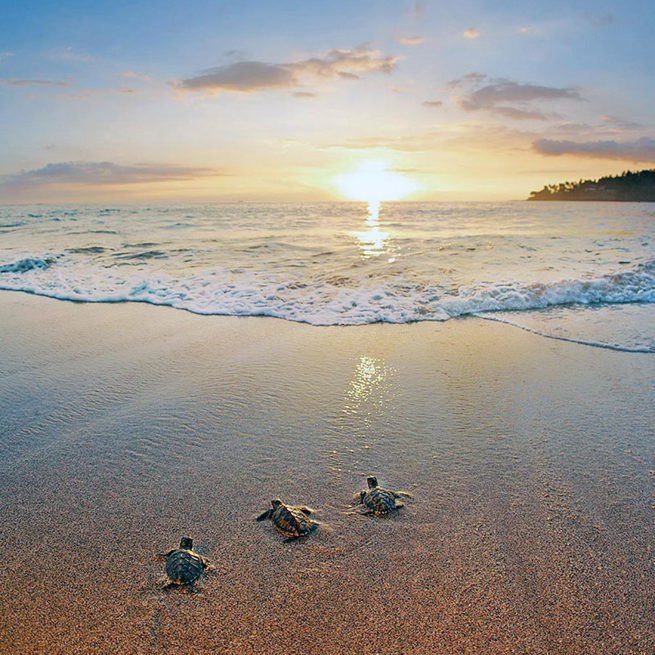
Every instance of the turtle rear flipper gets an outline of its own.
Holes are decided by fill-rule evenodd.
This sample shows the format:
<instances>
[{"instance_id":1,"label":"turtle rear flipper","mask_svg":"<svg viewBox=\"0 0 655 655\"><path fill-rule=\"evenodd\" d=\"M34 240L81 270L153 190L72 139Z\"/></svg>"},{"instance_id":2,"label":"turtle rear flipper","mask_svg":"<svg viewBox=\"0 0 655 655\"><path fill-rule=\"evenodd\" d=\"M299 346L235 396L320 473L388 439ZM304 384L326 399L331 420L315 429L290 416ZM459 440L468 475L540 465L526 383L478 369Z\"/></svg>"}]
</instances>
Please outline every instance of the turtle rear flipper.
<instances>
[{"instance_id":1,"label":"turtle rear flipper","mask_svg":"<svg viewBox=\"0 0 655 655\"><path fill-rule=\"evenodd\" d=\"M411 493L403 491L397 491L393 492L393 494L396 498L400 498L401 497L413 499L414 497Z\"/></svg>"},{"instance_id":2,"label":"turtle rear flipper","mask_svg":"<svg viewBox=\"0 0 655 655\"><path fill-rule=\"evenodd\" d=\"M167 592L178 587L179 586L177 583L173 582L169 582L169 583L162 586L162 590Z\"/></svg>"},{"instance_id":3,"label":"turtle rear flipper","mask_svg":"<svg viewBox=\"0 0 655 655\"><path fill-rule=\"evenodd\" d=\"M405 503L398 501L396 501L395 506L396 509L399 509L405 507Z\"/></svg>"}]
</instances>

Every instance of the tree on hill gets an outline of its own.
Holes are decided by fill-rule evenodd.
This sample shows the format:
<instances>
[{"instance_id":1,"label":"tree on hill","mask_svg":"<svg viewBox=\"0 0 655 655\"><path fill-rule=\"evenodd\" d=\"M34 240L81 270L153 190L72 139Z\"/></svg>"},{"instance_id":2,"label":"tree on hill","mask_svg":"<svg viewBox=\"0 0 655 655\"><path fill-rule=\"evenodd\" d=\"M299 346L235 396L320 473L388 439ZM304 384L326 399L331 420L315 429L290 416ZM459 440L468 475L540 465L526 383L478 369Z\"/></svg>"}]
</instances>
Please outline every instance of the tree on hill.
<instances>
[{"instance_id":1,"label":"tree on hill","mask_svg":"<svg viewBox=\"0 0 655 655\"><path fill-rule=\"evenodd\" d=\"M655 168L636 172L625 171L620 175L603 177L597 180L580 180L576 182L565 182L544 186L542 190L531 192L528 200L540 201L544 200L601 201L634 201L655 202Z\"/></svg>"}]
</instances>

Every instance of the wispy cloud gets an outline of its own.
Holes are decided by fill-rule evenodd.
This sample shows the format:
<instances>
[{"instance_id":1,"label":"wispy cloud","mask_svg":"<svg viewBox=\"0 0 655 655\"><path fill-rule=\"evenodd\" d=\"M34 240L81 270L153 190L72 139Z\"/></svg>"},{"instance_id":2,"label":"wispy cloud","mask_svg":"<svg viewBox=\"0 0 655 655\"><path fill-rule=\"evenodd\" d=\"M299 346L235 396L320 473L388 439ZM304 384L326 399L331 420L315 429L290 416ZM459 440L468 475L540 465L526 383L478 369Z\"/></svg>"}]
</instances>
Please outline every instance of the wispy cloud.
<instances>
[{"instance_id":1,"label":"wispy cloud","mask_svg":"<svg viewBox=\"0 0 655 655\"><path fill-rule=\"evenodd\" d=\"M441 136L434 133L429 134L386 136L376 136L355 138L339 143L324 144L320 147L324 149L335 149L358 150L380 149L397 151L402 152L420 152L432 150L435 146L435 138Z\"/></svg>"},{"instance_id":2,"label":"wispy cloud","mask_svg":"<svg viewBox=\"0 0 655 655\"><path fill-rule=\"evenodd\" d=\"M364 75L379 73L389 73L395 69L399 58L392 56L384 56L378 51L365 46L351 49L334 49L321 56L290 63L273 64L256 61L244 61L206 70L197 76L185 79L175 84L178 89L189 91L220 92L249 92L297 86L302 78L317 79L358 79Z\"/></svg>"},{"instance_id":3,"label":"wispy cloud","mask_svg":"<svg viewBox=\"0 0 655 655\"><path fill-rule=\"evenodd\" d=\"M619 131L627 131L644 129L644 125L618 117L609 115L603 115L601 118L603 125L610 130Z\"/></svg>"},{"instance_id":4,"label":"wispy cloud","mask_svg":"<svg viewBox=\"0 0 655 655\"><path fill-rule=\"evenodd\" d=\"M302 91L298 91L291 94L295 97L300 98L312 98L317 97L317 94L313 92Z\"/></svg>"},{"instance_id":5,"label":"wispy cloud","mask_svg":"<svg viewBox=\"0 0 655 655\"><path fill-rule=\"evenodd\" d=\"M426 4L422 2L419 2L415 0L412 5L412 9L411 12L414 16L418 18L423 16L426 12L427 8Z\"/></svg>"},{"instance_id":6,"label":"wispy cloud","mask_svg":"<svg viewBox=\"0 0 655 655\"><path fill-rule=\"evenodd\" d=\"M0 52L0 61L11 58L15 56L15 52L6 51L2 51L4 52Z\"/></svg>"},{"instance_id":7,"label":"wispy cloud","mask_svg":"<svg viewBox=\"0 0 655 655\"><path fill-rule=\"evenodd\" d=\"M536 101L571 100L579 101L584 100L576 89L541 86L532 84L524 84L502 78L494 79L478 73L470 73L466 77L450 82L451 88L468 88L468 93L458 98L459 107L468 112L485 111L512 119L523 120L529 119L544 120L551 118L562 118L556 114L547 114L530 104Z\"/></svg>"},{"instance_id":8,"label":"wispy cloud","mask_svg":"<svg viewBox=\"0 0 655 655\"><path fill-rule=\"evenodd\" d=\"M125 165L109 162L72 161L51 163L41 168L24 171L0 177L0 186L11 187L35 187L54 184L95 185L113 185L138 184L167 181L189 180L194 178L221 175L220 171L208 168L181 167L162 164L147 164Z\"/></svg>"},{"instance_id":9,"label":"wispy cloud","mask_svg":"<svg viewBox=\"0 0 655 655\"><path fill-rule=\"evenodd\" d=\"M472 40L479 38L479 37L481 33L478 29L474 27L470 27L463 32L463 36L467 39Z\"/></svg>"},{"instance_id":10,"label":"wispy cloud","mask_svg":"<svg viewBox=\"0 0 655 655\"><path fill-rule=\"evenodd\" d=\"M32 86L47 86L64 87L72 85L70 81L52 80L30 79L18 79L0 78L0 86L15 86L19 87Z\"/></svg>"},{"instance_id":11,"label":"wispy cloud","mask_svg":"<svg viewBox=\"0 0 655 655\"><path fill-rule=\"evenodd\" d=\"M125 78L125 79L136 80L147 82L154 82L154 80L151 76L129 69L131 70L125 70L120 72L118 76Z\"/></svg>"},{"instance_id":12,"label":"wispy cloud","mask_svg":"<svg viewBox=\"0 0 655 655\"><path fill-rule=\"evenodd\" d=\"M57 61L80 62L91 62L95 60L94 56L84 53L78 52L72 46L62 48L51 51L48 55L49 59Z\"/></svg>"},{"instance_id":13,"label":"wispy cloud","mask_svg":"<svg viewBox=\"0 0 655 655\"><path fill-rule=\"evenodd\" d=\"M376 149L403 152L464 152L496 153L501 152L524 152L539 135L533 131L523 131L495 123L491 129L487 122L470 121L440 126L438 130L432 130L421 133L409 133L393 135L372 135L353 138L338 142L323 144L319 147L325 149L368 150Z\"/></svg>"},{"instance_id":14,"label":"wispy cloud","mask_svg":"<svg viewBox=\"0 0 655 655\"><path fill-rule=\"evenodd\" d=\"M595 27L606 27L613 24L617 22L617 17L610 13L596 14L587 13L583 16Z\"/></svg>"},{"instance_id":15,"label":"wispy cloud","mask_svg":"<svg viewBox=\"0 0 655 655\"><path fill-rule=\"evenodd\" d=\"M541 154L553 156L568 155L580 157L630 161L635 162L655 162L655 138L644 137L631 142L623 142L612 140L585 142L577 142L569 140L561 140L539 139L533 143L533 148Z\"/></svg>"},{"instance_id":16,"label":"wispy cloud","mask_svg":"<svg viewBox=\"0 0 655 655\"><path fill-rule=\"evenodd\" d=\"M425 37L421 36L411 36L399 35L396 40L401 44L408 46L416 46L421 44L425 42Z\"/></svg>"},{"instance_id":17,"label":"wispy cloud","mask_svg":"<svg viewBox=\"0 0 655 655\"><path fill-rule=\"evenodd\" d=\"M422 103L423 106L433 108L439 108L443 106L443 102L438 100L434 100L430 101L427 100Z\"/></svg>"}]
</instances>

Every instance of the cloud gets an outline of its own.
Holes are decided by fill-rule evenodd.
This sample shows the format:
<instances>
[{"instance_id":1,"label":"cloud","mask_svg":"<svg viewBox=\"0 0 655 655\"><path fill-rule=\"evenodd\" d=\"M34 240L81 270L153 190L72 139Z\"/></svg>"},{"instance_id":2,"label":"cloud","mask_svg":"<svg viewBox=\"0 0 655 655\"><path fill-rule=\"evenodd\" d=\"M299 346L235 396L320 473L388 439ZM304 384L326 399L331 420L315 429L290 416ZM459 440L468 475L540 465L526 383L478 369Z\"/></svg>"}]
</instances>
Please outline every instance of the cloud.
<instances>
[{"instance_id":1,"label":"cloud","mask_svg":"<svg viewBox=\"0 0 655 655\"><path fill-rule=\"evenodd\" d=\"M612 14L607 13L601 14L592 14L588 13L584 15L590 23L595 27L599 28L606 27L613 24L617 22L617 18Z\"/></svg>"},{"instance_id":2,"label":"cloud","mask_svg":"<svg viewBox=\"0 0 655 655\"><path fill-rule=\"evenodd\" d=\"M463 36L467 39L472 40L479 38L480 34L481 34L479 30L476 28L472 27L467 29L463 32Z\"/></svg>"},{"instance_id":3,"label":"cloud","mask_svg":"<svg viewBox=\"0 0 655 655\"><path fill-rule=\"evenodd\" d=\"M533 148L541 154L551 156L570 155L580 157L619 160L638 162L655 162L655 138L644 137L632 142L621 142L613 140L609 140L586 142L578 142L567 140L538 139L533 144Z\"/></svg>"},{"instance_id":4,"label":"cloud","mask_svg":"<svg viewBox=\"0 0 655 655\"><path fill-rule=\"evenodd\" d=\"M474 72L472 72L465 75L461 78L449 81L447 87L454 89L459 88L463 86L470 85L478 85L490 78L485 74Z\"/></svg>"},{"instance_id":5,"label":"cloud","mask_svg":"<svg viewBox=\"0 0 655 655\"><path fill-rule=\"evenodd\" d=\"M199 177L214 176L223 174L213 169L172 166L164 164L147 164L123 165L110 162L97 162L74 161L51 163L41 168L24 171L0 177L0 187L36 187L51 184L100 185L138 184L155 182L187 180Z\"/></svg>"},{"instance_id":6,"label":"cloud","mask_svg":"<svg viewBox=\"0 0 655 655\"><path fill-rule=\"evenodd\" d=\"M539 120L544 121L550 118L561 118L560 114L549 113L551 114L546 114L539 111L518 109L510 106L499 106L493 108L493 113L516 120Z\"/></svg>"},{"instance_id":7,"label":"cloud","mask_svg":"<svg viewBox=\"0 0 655 655\"><path fill-rule=\"evenodd\" d=\"M545 120L551 118L562 118L556 114L546 114L530 105L535 101L570 100L583 100L578 91L571 88L560 88L518 83L507 79L492 79L480 73L471 73L460 79L450 82L449 86L454 89L463 87L469 89L468 93L457 100L460 108L468 112L485 111L498 115L517 120Z\"/></svg>"},{"instance_id":8,"label":"cloud","mask_svg":"<svg viewBox=\"0 0 655 655\"><path fill-rule=\"evenodd\" d=\"M476 90L463 99L463 107L472 111L480 109L493 109L501 102L528 102L543 99L551 100L556 99L568 99L581 100L581 96L576 90L568 88L559 88L517 83L509 80L499 79L490 84Z\"/></svg>"},{"instance_id":9,"label":"cloud","mask_svg":"<svg viewBox=\"0 0 655 655\"><path fill-rule=\"evenodd\" d=\"M421 44L425 42L425 37L419 36L406 36L400 35L402 36L398 36L396 40L403 45L412 46L416 46Z\"/></svg>"},{"instance_id":10,"label":"cloud","mask_svg":"<svg viewBox=\"0 0 655 655\"><path fill-rule=\"evenodd\" d=\"M155 81L151 76L144 74L138 72L130 69L131 70L125 70L119 73L119 76L128 79L141 81L151 83Z\"/></svg>"},{"instance_id":11,"label":"cloud","mask_svg":"<svg viewBox=\"0 0 655 655\"><path fill-rule=\"evenodd\" d=\"M443 102L441 101L436 100L434 101L425 101L421 104L424 106L432 108L439 108L443 106Z\"/></svg>"},{"instance_id":12,"label":"cloud","mask_svg":"<svg viewBox=\"0 0 655 655\"><path fill-rule=\"evenodd\" d=\"M193 91L203 90L248 92L260 90L291 87L297 85L297 80L294 74L282 66L254 61L245 61L221 67L206 70L203 74L183 80L177 84L178 89Z\"/></svg>"},{"instance_id":13,"label":"cloud","mask_svg":"<svg viewBox=\"0 0 655 655\"><path fill-rule=\"evenodd\" d=\"M425 3L414 1L413 4L411 13L418 18L423 16L426 12L427 8Z\"/></svg>"},{"instance_id":14,"label":"cloud","mask_svg":"<svg viewBox=\"0 0 655 655\"><path fill-rule=\"evenodd\" d=\"M61 49L51 51L48 55L48 59L58 61L90 62L96 60L93 56L75 51L73 47L69 46Z\"/></svg>"},{"instance_id":15,"label":"cloud","mask_svg":"<svg viewBox=\"0 0 655 655\"><path fill-rule=\"evenodd\" d=\"M322 57L316 57L289 63L273 64L255 61L243 61L203 71L200 75L183 80L175 85L179 89L189 91L222 92L249 92L298 86L301 78L322 79L358 79L363 75L377 73L389 73L396 68L398 57L384 56L378 51L365 46L352 49L332 49Z\"/></svg>"},{"instance_id":16,"label":"cloud","mask_svg":"<svg viewBox=\"0 0 655 655\"><path fill-rule=\"evenodd\" d=\"M4 60L2 59L7 59L15 56L15 52L6 51L2 51L4 52L0 52L0 61Z\"/></svg>"},{"instance_id":17,"label":"cloud","mask_svg":"<svg viewBox=\"0 0 655 655\"><path fill-rule=\"evenodd\" d=\"M601 119L603 123L609 130L622 131L635 130L644 129L644 125L618 117L609 115L602 115Z\"/></svg>"},{"instance_id":18,"label":"cloud","mask_svg":"<svg viewBox=\"0 0 655 655\"><path fill-rule=\"evenodd\" d=\"M69 81L58 81L34 79L16 79L0 78L0 86L16 86L20 87L27 86L49 86L64 87L72 85Z\"/></svg>"},{"instance_id":19,"label":"cloud","mask_svg":"<svg viewBox=\"0 0 655 655\"><path fill-rule=\"evenodd\" d=\"M317 94L313 92L298 91L291 94L295 97L300 98L313 98L317 96Z\"/></svg>"},{"instance_id":20,"label":"cloud","mask_svg":"<svg viewBox=\"0 0 655 655\"><path fill-rule=\"evenodd\" d=\"M435 146L435 141L440 135L431 132L430 134L387 136L362 137L350 139L344 142L338 143L324 144L320 147L323 149L335 149L358 150L379 149L392 150L402 152L420 152L433 150Z\"/></svg>"}]
</instances>

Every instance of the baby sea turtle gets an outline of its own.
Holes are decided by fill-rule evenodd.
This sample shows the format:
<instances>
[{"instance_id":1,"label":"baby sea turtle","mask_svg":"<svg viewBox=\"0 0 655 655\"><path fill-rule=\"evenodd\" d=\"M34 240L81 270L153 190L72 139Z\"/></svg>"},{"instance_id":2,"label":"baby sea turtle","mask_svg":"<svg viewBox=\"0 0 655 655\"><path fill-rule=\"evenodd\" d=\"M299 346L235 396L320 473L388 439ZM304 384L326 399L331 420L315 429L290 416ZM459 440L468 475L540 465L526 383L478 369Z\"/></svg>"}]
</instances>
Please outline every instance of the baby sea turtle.
<instances>
[{"instance_id":1,"label":"baby sea turtle","mask_svg":"<svg viewBox=\"0 0 655 655\"><path fill-rule=\"evenodd\" d=\"M411 494L401 491L393 491L382 487L378 485L377 477L369 476L367 479L368 488L356 493L353 499L356 505L363 504L366 509L363 509L363 513L379 516L385 515L404 507L404 503L398 501L397 499L401 497L412 498Z\"/></svg>"},{"instance_id":2,"label":"baby sea turtle","mask_svg":"<svg viewBox=\"0 0 655 655\"><path fill-rule=\"evenodd\" d=\"M213 570L214 566L210 563L208 559L193 551L193 540L188 537L183 537L180 542L179 548L175 548L166 553L160 554L159 557L166 558L166 565L165 570L168 577L171 581L165 588L167 589L179 586L185 586L189 592L194 592L194 584L206 571Z\"/></svg>"},{"instance_id":3,"label":"baby sea turtle","mask_svg":"<svg viewBox=\"0 0 655 655\"><path fill-rule=\"evenodd\" d=\"M267 519L271 519L276 529L282 534L287 537L287 541L306 538L318 527L319 523L308 517L315 511L305 506L293 506L284 504L279 498L272 500L272 507L257 517L256 521L262 521Z\"/></svg>"}]
</instances>

